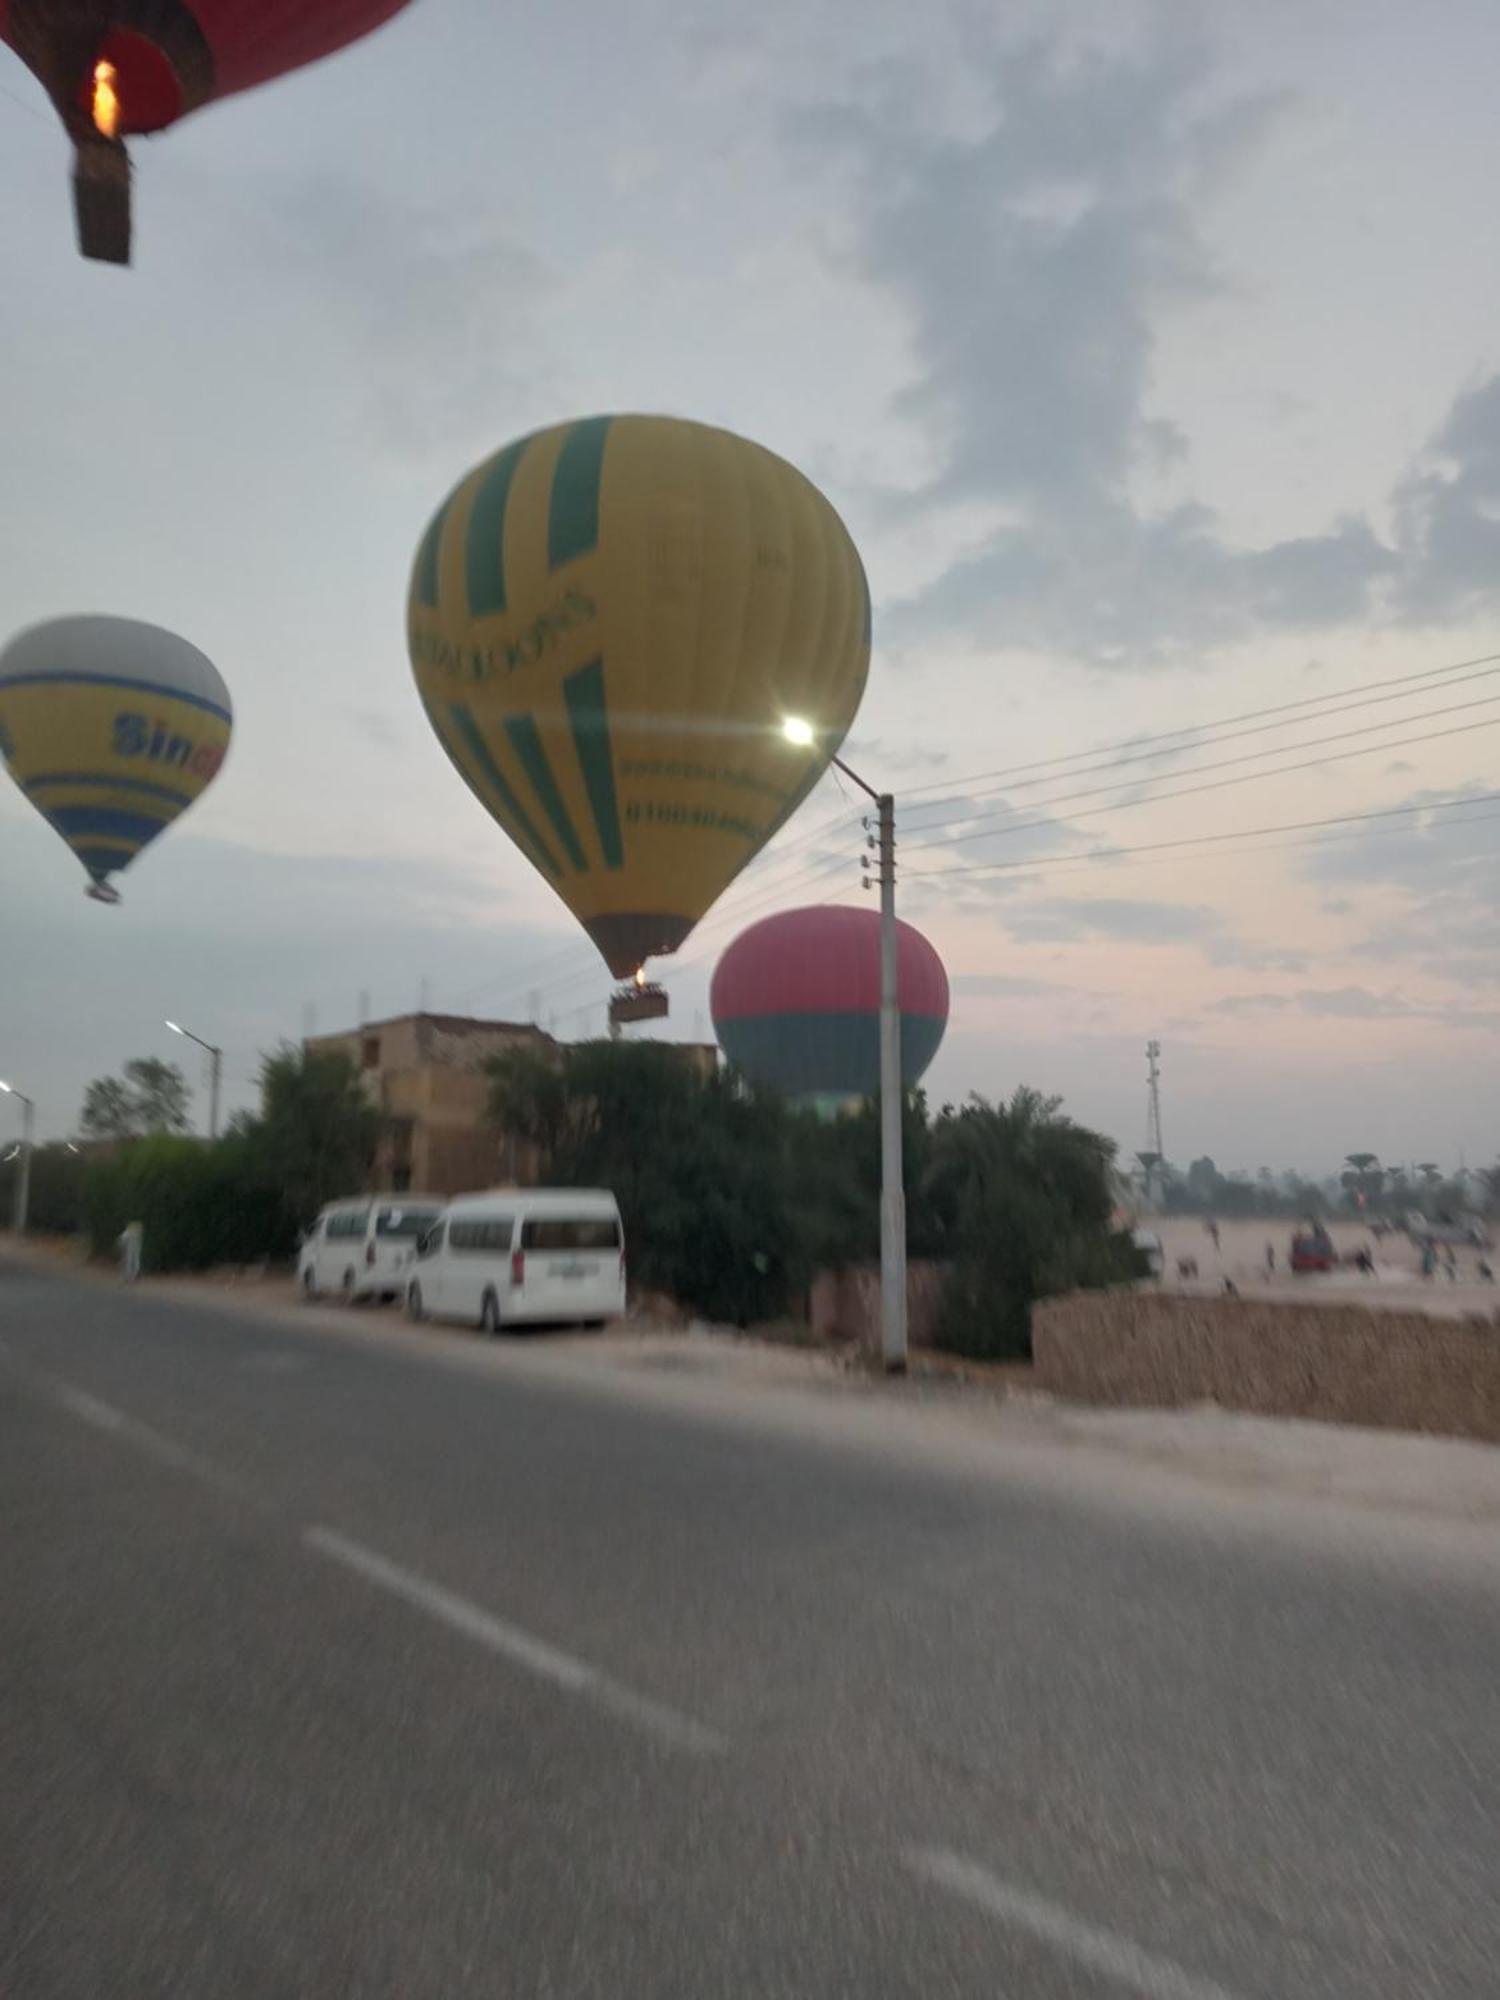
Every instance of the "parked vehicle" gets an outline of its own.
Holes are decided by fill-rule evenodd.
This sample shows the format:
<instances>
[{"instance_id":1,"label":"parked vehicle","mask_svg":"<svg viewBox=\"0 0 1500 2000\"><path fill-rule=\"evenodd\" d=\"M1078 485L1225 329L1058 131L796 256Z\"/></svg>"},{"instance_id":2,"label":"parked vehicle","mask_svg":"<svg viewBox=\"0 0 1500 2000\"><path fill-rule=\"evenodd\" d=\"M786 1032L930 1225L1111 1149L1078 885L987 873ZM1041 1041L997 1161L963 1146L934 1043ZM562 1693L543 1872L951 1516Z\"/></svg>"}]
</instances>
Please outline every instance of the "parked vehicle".
<instances>
[{"instance_id":1,"label":"parked vehicle","mask_svg":"<svg viewBox=\"0 0 1500 2000\"><path fill-rule=\"evenodd\" d=\"M409 1315L472 1324L492 1334L515 1324L570 1323L601 1324L625 1311L626 1265L622 1223L614 1194L601 1190L501 1189L457 1198L443 1211L423 1238L405 1288Z\"/></svg>"},{"instance_id":2,"label":"parked vehicle","mask_svg":"<svg viewBox=\"0 0 1500 2000\"><path fill-rule=\"evenodd\" d=\"M1337 1260L1332 1241L1325 1230L1319 1226L1293 1234L1290 1251L1290 1267L1293 1273L1328 1272L1335 1267Z\"/></svg>"},{"instance_id":3,"label":"parked vehicle","mask_svg":"<svg viewBox=\"0 0 1500 2000\"><path fill-rule=\"evenodd\" d=\"M401 1296L419 1237L434 1224L443 1207L443 1198L415 1194L396 1197L361 1196L327 1205L303 1241L299 1255L299 1283L309 1298L332 1292L351 1302L372 1297L391 1299Z\"/></svg>"}]
</instances>

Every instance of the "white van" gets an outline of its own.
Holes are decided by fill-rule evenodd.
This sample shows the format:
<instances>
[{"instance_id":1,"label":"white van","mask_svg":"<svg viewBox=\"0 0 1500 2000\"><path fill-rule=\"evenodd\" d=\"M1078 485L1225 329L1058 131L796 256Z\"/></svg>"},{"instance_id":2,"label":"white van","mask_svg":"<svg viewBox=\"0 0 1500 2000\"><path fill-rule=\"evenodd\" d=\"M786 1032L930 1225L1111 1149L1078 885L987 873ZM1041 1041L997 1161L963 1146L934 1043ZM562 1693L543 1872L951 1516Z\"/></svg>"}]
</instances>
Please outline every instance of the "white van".
<instances>
[{"instance_id":1,"label":"white van","mask_svg":"<svg viewBox=\"0 0 1500 2000\"><path fill-rule=\"evenodd\" d=\"M311 1299L332 1291L350 1302L375 1296L388 1299L401 1296L419 1237L435 1223L444 1205L442 1197L404 1194L392 1197L363 1196L326 1205L303 1241L299 1256L299 1280L304 1294Z\"/></svg>"},{"instance_id":2,"label":"white van","mask_svg":"<svg viewBox=\"0 0 1500 2000\"><path fill-rule=\"evenodd\" d=\"M489 1334L519 1323L601 1323L625 1311L626 1283L623 1229L616 1198L606 1190L498 1189L453 1199L423 1238L406 1282L406 1308L413 1319L431 1318L476 1324Z\"/></svg>"}]
</instances>

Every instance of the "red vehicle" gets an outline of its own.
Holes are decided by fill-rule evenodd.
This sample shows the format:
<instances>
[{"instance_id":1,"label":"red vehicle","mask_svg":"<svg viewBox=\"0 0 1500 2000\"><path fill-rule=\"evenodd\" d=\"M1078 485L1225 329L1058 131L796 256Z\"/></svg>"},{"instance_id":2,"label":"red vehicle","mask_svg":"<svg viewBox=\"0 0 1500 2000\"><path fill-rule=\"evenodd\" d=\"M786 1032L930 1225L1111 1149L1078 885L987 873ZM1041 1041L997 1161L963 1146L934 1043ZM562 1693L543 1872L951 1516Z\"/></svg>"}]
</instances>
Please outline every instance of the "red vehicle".
<instances>
[{"instance_id":1,"label":"red vehicle","mask_svg":"<svg viewBox=\"0 0 1500 2000\"><path fill-rule=\"evenodd\" d=\"M1293 1234L1289 1264L1293 1273L1332 1271L1337 1261L1331 1240L1321 1227Z\"/></svg>"}]
</instances>

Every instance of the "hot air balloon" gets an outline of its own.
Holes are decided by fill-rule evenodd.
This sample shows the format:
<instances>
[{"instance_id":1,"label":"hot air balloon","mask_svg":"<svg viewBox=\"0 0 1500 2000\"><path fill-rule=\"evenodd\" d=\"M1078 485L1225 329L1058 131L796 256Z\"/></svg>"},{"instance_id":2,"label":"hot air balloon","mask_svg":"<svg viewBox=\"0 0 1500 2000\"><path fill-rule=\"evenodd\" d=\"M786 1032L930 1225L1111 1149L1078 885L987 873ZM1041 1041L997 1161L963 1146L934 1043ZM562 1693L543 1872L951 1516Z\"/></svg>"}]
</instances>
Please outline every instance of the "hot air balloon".
<instances>
[{"instance_id":1,"label":"hot air balloon","mask_svg":"<svg viewBox=\"0 0 1500 2000\"><path fill-rule=\"evenodd\" d=\"M324 57L381 25L407 4L407 0L0 0L0 39L9 44L43 84L75 146L74 188L80 250L88 257L128 264L130 253L130 171L124 143L128 137L157 132L215 98L243 91Z\"/></svg>"},{"instance_id":2,"label":"hot air balloon","mask_svg":"<svg viewBox=\"0 0 1500 2000\"><path fill-rule=\"evenodd\" d=\"M861 560L837 513L800 472L765 449L723 430L672 418L620 414L567 423L516 441L468 472L437 511L418 549L409 600L409 648L420 696L444 749L481 803L573 911L617 977L634 976L648 957L674 951L717 897L809 793L847 732L865 684L870 652L870 602ZM790 744L779 725L789 713L815 719L810 742Z\"/></svg>"},{"instance_id":3,"label":"hot air balloon","mask_svg":"<svg viewBox=\"0 0 1500 2000\"><path fill-rule=\"evenodd\" d=\"M120 900L108 877L127 868L141 849L173 823L213 780L225 758L232 730L231 698L215 666L186 640L150 624L112 617L76 615L23 630L0 654L0 755L20 789L71 848L90 876L88 894L105 903Z\"/></svg>"},{"instance_id":4,"label":"hot air balloon","mask_svg":"<svg viewBox=\"0 0 1500 2000\"><path fill-rule=\"evenodd\" d=\"M711 982L710 1007L716 1034L729 1061L745 1075L802 1104L824 1111L877 1095L879 1082L880 918L875 910L840 906L817 906L782 912L754 924L733 941L721 957ZM902 1078L909 1089L921 1079L943 1039L949 1012L949 985L942 963L929 941L909 924L897 921L897 968Z\"/></svg>"}]
</instances>

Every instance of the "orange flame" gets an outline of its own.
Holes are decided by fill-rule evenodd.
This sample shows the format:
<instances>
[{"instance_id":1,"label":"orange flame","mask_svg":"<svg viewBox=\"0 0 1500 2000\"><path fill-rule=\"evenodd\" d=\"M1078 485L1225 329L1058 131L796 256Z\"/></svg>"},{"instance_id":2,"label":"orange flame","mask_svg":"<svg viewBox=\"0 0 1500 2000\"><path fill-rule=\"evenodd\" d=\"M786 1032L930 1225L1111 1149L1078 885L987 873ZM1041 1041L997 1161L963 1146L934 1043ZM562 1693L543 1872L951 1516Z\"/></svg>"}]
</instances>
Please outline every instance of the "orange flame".
<instances>
[{"instance_id":1,"label":"orange flame","mask_svg":"<svg viewBox=\"0 0 1500 2000\"><path fill-rule=\"evenodd\" d=\"M115 89L116 69L112 63L100 59L93 69L92 117L100 133L111 139L118 135L120 116L120 103Z\"/></svg>"}]
</instances>

